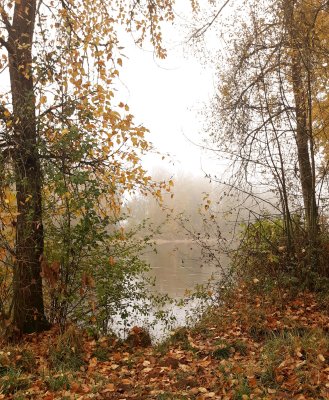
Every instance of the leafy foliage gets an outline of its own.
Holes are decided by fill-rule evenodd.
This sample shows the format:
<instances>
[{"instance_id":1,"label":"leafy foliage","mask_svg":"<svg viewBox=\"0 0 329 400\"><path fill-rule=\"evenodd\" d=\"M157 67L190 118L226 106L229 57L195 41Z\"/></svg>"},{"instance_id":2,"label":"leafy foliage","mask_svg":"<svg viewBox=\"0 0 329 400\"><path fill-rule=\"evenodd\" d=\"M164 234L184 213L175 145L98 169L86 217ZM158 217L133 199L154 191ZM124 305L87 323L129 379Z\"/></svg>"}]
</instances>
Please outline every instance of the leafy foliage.
<instances>
[{"instance_id":1,"label":"leafy foliage","mask_svg":"<svg viewBox=\"0 0 329 400\"><path fill-rule=\"evenodd\" d=\"M44 314L42 275L45 283L46 309L52 322L58 322L63 326L68 316L72 317L73 310L77 319L87 316L107 327L112 315L126 302L130 303L134 294L138 302L144 287L138 277L147 268L136 256L140 243L132 244L132 233L123 233L120 224L125 196L138 190L143 194L149 193L161 201L162 189L168 189L167 183L155 183L141 165L141 156L152 148L145 136L147 128L136 125L127 105L120 98L118 91L120 70L124 63L124 49L120 32L122 28L133 35L137 44L141 46L146 40L151 42L158 57L165 58L166 52L162 44L161 26L174 18L172 0L136 2L120 0L114 2L92 1L65 1L36 4L35 0L10 1L0 4L1 33L0 40L0 73L10 72L11 91L2 93L0 108L1 175L0 204L1 231L0 236L0 316L9 325L13 313L14 324L20 331L29 332L49 327ZM192 1L192 8L196 10L196 3Z\"/></svg>"}]
</instances>

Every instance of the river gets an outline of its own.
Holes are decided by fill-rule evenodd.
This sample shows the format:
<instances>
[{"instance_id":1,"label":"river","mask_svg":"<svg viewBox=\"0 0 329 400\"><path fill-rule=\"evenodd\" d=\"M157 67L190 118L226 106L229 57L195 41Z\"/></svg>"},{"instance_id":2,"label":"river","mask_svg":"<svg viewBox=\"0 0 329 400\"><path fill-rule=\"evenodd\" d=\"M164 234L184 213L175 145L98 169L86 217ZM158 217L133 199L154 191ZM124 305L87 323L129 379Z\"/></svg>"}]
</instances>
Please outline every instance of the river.
<instances>
[{"instance_id":1,"label":"river","mask_svg":"<svg viewBox=\"0 0 329 400\"><path fill-rule=\"evenodd\" d=\"M192 242L176 241L172 242L161 242L157 244L156 251L151 250L143 254L143 258L151 267L151 275L156 278L156 290L161 293L166 293L175 299L182 298L187 290L192 290L198 284L203 284L207 282L213 273L217 273L218 269L210 263L206 264L201 260L201 247Z\"/></svg>"},{"instance_id":2,"label":"river","mask_svg":"<svg viewBox=\"0 0 329 400\"><path fill-rule=\"evenodd\" d=\"M183 241L166 242L162 241L156 245L156 252L152 250L146 251L142 257L151 267L150 275L156 279L155 284L154 291L161 294L168 294L173 300L179 300L183 298L187 291L192 292L196 285L207 283L213 274L215 276L220 273L219 269L211 263L206 263L202 260L200 247L194 243ZM163 340L169 333L171 328L186 325L192 319L197 318L200 311L201 301L194 299L189 301L183 306L178 306L177 304L169 305L168 309L175 318L174 324L169 328L162 322L158 322L152 325L152 320L154 323L154 314L147 317L136 316L131 318L123 332L122 327L118 318L117 322L117 334L125 336L129 330L133 325L144 326L149 330L154 342Z\"/></svg>"}]
</instances>

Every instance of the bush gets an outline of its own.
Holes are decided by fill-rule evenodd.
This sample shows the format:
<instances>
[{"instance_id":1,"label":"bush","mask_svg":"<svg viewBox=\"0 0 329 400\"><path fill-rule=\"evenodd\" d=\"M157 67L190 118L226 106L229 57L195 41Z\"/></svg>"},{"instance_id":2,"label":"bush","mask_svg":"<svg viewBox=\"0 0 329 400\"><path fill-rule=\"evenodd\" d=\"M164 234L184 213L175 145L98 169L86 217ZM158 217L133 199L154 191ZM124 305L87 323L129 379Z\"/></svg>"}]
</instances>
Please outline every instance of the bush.
<instances>
[{"instance_id":1,"label":"bush","mask_svg":"<svg viewBox=\"0 0 329 400\"><path fill-rule=\"evenodd\" d=\"M292 219L293 232L289 242L286 232L284 221L279 218L264 217L255 222L243 226L240 244L233 258L233 268L236 275L245 281L253 283L261 281L257 288L263 290L272 290L274 286L298 290L309 289L322 292L328 291L329 283L329 277L326 257L329 240L329 236L325 227L321 227L317 243L310 244L299 215L294 215Z\"/></svg>"},{"instance_id":2,"label":"bush","mask_svg":"<svg viewBox=\"0 0 329 400\"><path fill-rule=\"evenodd\" d=\"M264 218L254 223L243 226L242 239L234 259L234 263L237 273L243 275L247 274L250 279L252 277L259 278L269 277L274 278L280 273L287 269L287 261L286 245L284 233L283 221L279 219L271 220Z\"/></svg>"},{"instance_id":3,"label":"bush","mask_svg":"<svg viewBox=\"0 0 329 400\"><path fill-rule=\"evenodd\" d=\"M121 214L120 208L121 200L109 183L101 180L90 172L75 168L69 176L62 174L60 169L48 167L49 182L53 182L45 206L48 211L45 216L45 247L42 271L45 285L46 308L51 323L59 324L64 329L66 324L70 321L89 328L94 326L96 331L106 334L110 331L114 320L120 319L125 327L133 312L147 316L155 303L160 298L150 293L151 280L146 277L150 267L139 257L145 248L152 245L152 236L144 238L138 237L140 226L130 230L124 230L127 217Z\"/></svg>"},{"instance_id":4,"label":"bush","mask_svg":"<svg viewBox=\"0 0 329 400\"><path fill-rule=\"evenodd\" d=\"M134 146L130 148L124 139L125 151L105 156L100 147L105 138L91 135L73 124L47 143L40 139L39 148L40 154L47 156L41 158L43 182L42 204L43 218L44 248L42 259L42 272L45 302L45 312L50 323L60 325L63 332L70 321L106 334L115 316L119 316L126 322L134 310L146 315L152 306L149 294L150 282L144 277L148 271L148 265L140 259L140 252L151 243L151 238L138 237L140 226L133 230L125 230L127 218L123 213L123 205L127 194L133 194L139 191L144 194L149 193L159 200L163 189L170 189L165 182L154 183L139 164L139 155L146 149ZM0 318L4 316L2 310L2 302L7 293L0 290ZM0 268L0 285L3 289L2 272ZM147 144L140 137L137 144ZM9 285L11 290L12 277L8 277ZM128 134L125 129L124 138ZM10 220L10 226L15 222Z\"/></svg>"}]
</instances>

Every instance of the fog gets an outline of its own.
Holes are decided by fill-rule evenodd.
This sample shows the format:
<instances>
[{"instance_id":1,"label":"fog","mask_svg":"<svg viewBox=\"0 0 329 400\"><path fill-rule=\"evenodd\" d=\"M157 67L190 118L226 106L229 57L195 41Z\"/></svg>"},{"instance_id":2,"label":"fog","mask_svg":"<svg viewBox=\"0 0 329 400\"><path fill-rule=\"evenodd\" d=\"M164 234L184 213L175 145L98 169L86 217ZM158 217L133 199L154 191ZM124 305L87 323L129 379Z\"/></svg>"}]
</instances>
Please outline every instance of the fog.
<instances>
[{"instance_id":1,"label":"fog","mask_svg":"<svg viewBox=\"0 0 329 400\"><path fill-rule=\"evenodd\" d=\"M222 228L227 230L227 224L226 219L232 208L232 197L226 198L224 191L219 188L217 184L212 182L208 179L190 174L184 171L181 171L172 176L167 170L159 170L152 172L152 177L157 181L173 181L173 186L170 191L164 194L162 203L157 200L152 196L137 196L129 201L127 206L131 214L131 218L128 219L128 226L131 227L141 223L144 219L150 222L140 234L145 234L150 228L159 230L155 235L157 239L170 240L187 240L192 239L187 231L200 232L203 230L204 220L210 212L216 213L216 216L221 218L221 224Z\"/></svg>"}]
</instances>

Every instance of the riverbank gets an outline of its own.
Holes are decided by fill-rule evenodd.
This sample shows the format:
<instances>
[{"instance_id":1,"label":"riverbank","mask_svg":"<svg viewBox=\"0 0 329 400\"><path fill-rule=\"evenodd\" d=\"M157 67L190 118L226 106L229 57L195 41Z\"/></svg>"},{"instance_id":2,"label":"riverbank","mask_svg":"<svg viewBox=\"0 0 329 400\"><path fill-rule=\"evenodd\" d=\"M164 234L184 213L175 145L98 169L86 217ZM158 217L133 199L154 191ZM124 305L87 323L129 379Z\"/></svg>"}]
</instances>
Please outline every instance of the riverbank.
<instances>
[{"instance_id":1,"label":"riverbank","mask_svg":"<svg viewBox=\"0 0 329 400\"><path fill-rule=\"evenodd\" d=\"M329 316L326 302L320 303L312 293L300 293L296 296L282 291L265 295L242 287L227 296L223 305L209 311L193 329L183 328L177 331L166 341L155 347L149 346L147 335L136 328L127 343L114 338L91 338L72 327L62 336L57 329L38 335L28 335L20 346L3 345L0 355L1 392L0 399L129 399L180 400L225 399L229 400L270 399L324 400L329 399Z\"/></svg>"}]
</instances>

